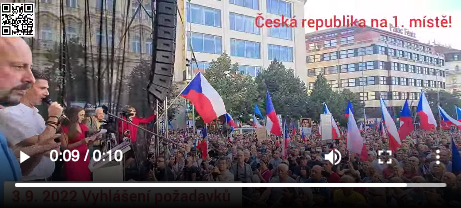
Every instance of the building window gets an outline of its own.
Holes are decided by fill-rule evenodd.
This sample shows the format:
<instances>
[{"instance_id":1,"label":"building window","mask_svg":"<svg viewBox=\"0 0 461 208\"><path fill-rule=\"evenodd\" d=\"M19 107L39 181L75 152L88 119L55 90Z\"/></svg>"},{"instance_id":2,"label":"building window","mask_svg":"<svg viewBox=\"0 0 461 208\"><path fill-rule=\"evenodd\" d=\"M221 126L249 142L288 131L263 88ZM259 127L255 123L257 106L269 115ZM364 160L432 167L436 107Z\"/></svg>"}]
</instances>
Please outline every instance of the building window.
<instances>
[{"instance_id":1,"label":"building window","mask_svg":"<svg viewBox=\"0 0 461 208\"><path fill-rule=\"evenodd\" d=\"M368 55L372 55L374 51L373 48L375 47L371 46L368 46L366 49L366 54Z\"/></svg>"},{"instance_id":2,"label":"building window","mask_svg":"<svg viewBox=\"0 0 461 208\"><path fill-rule=\"evenodd\" d=\"M369 77L367 77L367 85L375 85L375 77L373 76Z\"/></svg>"},{"instance_id":3,"label":"building window","mask_svg":"<svg viewBox=\"0 0 461 208\"><path fill-rule=\"evenodd\" d=\"M415 99L416 96L414 92L409 92L409 94L408 99L411 100L415 100L416 98Z\"/></svg>"},{"instance_id":4,"label":"building window","mask_svg":"<svg viewBox=\"0 0 461 208\"><path fill-rule=\"evenodd\" d=\"M255 20L255 18L253 17L242 15L234 13L230 13L229 15L230 23L230 29L236 31L254 34L259 35L260 33L260 28L256 27ZM269 28L269 30L274 29L274 26L273 28Z\"/></svg>"},{"instance_id":5,"label":"building window","mask_svg":"<svg viewBox=\"0 0 461 208\"><path fill-rule=\"evenodd\" d=\"M309 82L309 90L313 90L314 86L314 82Z\"/></svg>"},{"instance_id":6,"label":"building window","mask_svg":"<svg viewBox=\"0 0 461 208\"><path fill-rule=\"evenodd\" d=\"M261 58L260 53L260 43L251 41L241 40L235 39L231 39L231 56L242 57L248 58L259 59Z\"/></svg>"},{"instance_id":7,"label":"building window","mask_svg":"<svg viewBox=\"0 0 461 208\"><path fill-rule=\"evenodd\" d=\"M336 60L337 58L337 52L331 52L330 55L330 60Z\"/></svg>"},{"instance_id":8,"label":"building window","mask_svg":"<svg viewBox=\"0 0 461 208\"><path fill-rule=\"evenodd\" d=\"M96 43L99 47L100 44L102 47L107 47L105 46L111 47L112 45L112 32L111 30L107 32L107 36L108 38L106 40L106 32L103 30L102 32L98 30L96 33ZM132 51L135 52L137 51L133 50L133 44L132 46ZM137 37L135 36L134 36L135 39ZM133 38L132 37L132 42L133 40ZM138 36L137 36L138 38L140 37ZM102 43L100 41L101 39ZM134 43L130 43L132 44Z\"/></svg>"},{"instance_id":9,"label":"building window","mask_svg":"<svg viewBox=\"0 0 461 208\"><path fill-rule=\"evenodd\" d=\"M381 61L379 61L378 64L378 69L385 69L385 62Z\"/></svg>"},{"instance_id":10,"label":"building window","mask_svg":"<svg viewBox=\"0 0 461 208\"><path fill-rule=\"evenodd\" d=\"M188 44L188 49L190 52L190 45L192 45L193 51L196 52L206 53L215 54L221 54L222 52L222 39L220 36L216 36L199 33L192 33L192 37L190 39L188 36L188 40L192 39L191 40L192 44Z\"/></svg>"},{"instance_id":11,"label":"building window","mask_svg":"<svg viewBox=\"0 0 461 208\"><path fill-rule=\"evenodd\" d=\"M315 44L314 43L310 43L309 46L309 50L315 50Z\"/></svg>"},{"instance_id":12,"label":"building window","mask_svg":"<svg viewBox=\"0 0 461 208\"><path fill-rule=\"evenodd\" d=\"M348 52L348 58L355 57L355 53L354 49L349 49Z\"/></svg>"},{"instance_id":13,"label":"building window","mask_svg":"<svg viewBox=\"0 0 461 208\"><path fill-rule=\"evenodd\" d=\"M323 74L324 74L324 68L318 68L316 69L315 70L315 76L317 76Z\"/></svg>"},{"instance_id":14,"label":"building window","mask_svg":"<svg viewBox=\"0 0 461 208\"><path fill-rule=\"evenodd\" d=\"M67 7L72 8L77 8L78 6L78 0L66 0L66 3Z\"/></svg>"},{"instance_id":15,"label":"building window","mask_svg":"<svg viewBox=\"0 0 461 208\"><path fill-rule=\"evenodd\" d=\"M416 73L418 74L422 74L422 67L418 66L416 66Z\"/></svg>"},{"instance_id":16,"label":"building window","mask_svg":"<svg viewBox=\"0 0 461 208\"><path fill-rule=\"evenodd\" d=\"M132 15L136 14L135 18L140 19L141 17L142 12L143 12L142 8L140 8L139 5L140 5L138 1L134 1L133 3L132 1L131 11L131 15ZM102 9L102 4L99 9L103 10ZM138 11L137 14L136 12L136 11ZM139 11L138 8L138 6L139 7Z\"/></svg>"},{"instance_id":17,"label":"building window","mask_svg":"<svg viewBox=\"0 0 461 208\"><path fill-rule=\"evenodd\" d=\"M380 92L380 98L384 100L389 100L389 93L385 91L381 91L383 92Z\"/></svg>"},{"instance_id":18,"label":"building window","mask_svg":"<svg viewBox=\"0 0 461 208\"><path fill-rule=\"evenodd\" d=\"M392 92L392 99L395 100L400 100L400 93L398 92Z\"/></svg>"},{"instance_id":19,"label":"building window","mask_svg":"<svg viewBox=\"0 0 461 208\"><path fill-rule=\"evenodd\" d=\"M376 99L376 95L375 92L367 92L368 94L368 100L375 100Z\"/></svg>"},{"instance_id":20,"label":"building window","mask_svg":"<svg viewBox=\"0 0 461 208\"><path fill-rule=\"evenodd\" d=\"M395 49L389 48L388 51L388 55L391 56L395 56Z\"/></svg>"},{"instance_id":21,"label":"building window","mask_svg":"<svg viewBox=\"0 0 461 208\"><path fill-rule=\"evenodd\" d=\"M356 85L356 79L354 78L350 79L348 79L348 87L355 87Z\"/></svg>"},{"instance_id":22,"label":"building window","mask_svg":"<svg viewBox=\"0 0 461 208\"><path fill-rule=\"evenodd\" d=\"M348 65L341 65L340 68L340 72L343 73L347 73L348 71Z\"/></svg>"},{"instance_id":23,"label":"building window","mask_svg":"<svg viewBox=\"0 0 461 208\"><path fill-rule=\"evenodd\" d=\"M67 26L66 29L66 38L69 40L75 38L77 38L79 36L76 28L71 26Z\"/></svg>"},{"instance_id":24,"label":"building window","mask_svg":"<svg viewBox=\"0 0 461 208\"><path fill-rule=\"evenodd\" d=\"M422 80L418 79L415 79L416 83L416 87L422 87Z\"/></svg>"},{"instance_id":25,"label":"building window","mask_svg":"<svg viewBox=\"0 0 461 208\"><path fill-rule=\"evenodd\" d=\"M365 77L362 77L358 78L359 82L359 86L365 86L367 82L367 78Z\"/></svg>"},{"instance_id":26,"label":"building window","mask_svg":"<svg viewBox=\"0 0 461 208\"><path fill-rule=\"evenodd\" d=\"M268 27L269 35L270 37L282 39L288 40L292 40L292 33L293 31L291 27L270 27L269 29ZM253 19L252 25L255 25Z\"/></svg>"},{"instance_id":27,"label":"building window","mask_svg":"<svg viewBox=\"0 0 461 208\"><path fill-rule=\"evenodd\" d=\"M308 69L308 76L311 77L315 76L315 69Z\"/></svg>"},{"instance_id":28,"label":"building window","mask_svg":"<svg viewBox=\"0 0 461 208\"><path fill-rule=\"evenodd\" d=\"M250 77L255 77L260 73L261 69L261 67L257 66L239 66L239 67L238 71L242 74L252 76Z\"/></svg>"},{"instance_id":29,"label":"building window","mask_svg":"<svg viewBox=\"0 0 461 208\"><path fill-rule=\"evenodd\" d=\"M361 92L359 93L360 99L361 100L365 100L363 101L368 100L368 92Z\"/></svg>"},{"instance_id":30,"label":"building window","mask_svg":"<svg viewBox=\"0 0 461 208\"><path fill-rule=\"evenodd\" d=\"M423 74L428 75L429 72L427 67L423 67Z\"/></svg>"},{"instance_id":31,"label":"building window","mask_svg":"<svg viewBox=\"0 0 461 208\"><path fill-rule=\"evenodd\" d=\"M221 27L221 12L220 10L202 6L194 4L190 4L190 9L189 7L189 3L187 3L186 8L187 17L187 21L192 23L197 24L215 27ZM255 25L253 20L252 24Z\"/></svg>"},{"instance_id":32,"label":"building window","mask_svg":"<svg viewBox=\"0 0 461 208\"><path fill-rule=\"evenodd\" d=\"M366 48L362 47L363 48L358 48L358 56L362 56L365 55L366 51Z\"/></svg>"},{"instance_id":33,"label":"building window","mask_svg":"<svg viewBox=\"0 0 461 208\"><path fill-rule=\"evenodd\" d=\"M141 52L140 37L136 35L132 37L131 41L131 45L132 51L136 53L140 53Z\"/></svg>"},{"instance_id":34,"label":"building window","mask_svg":"<svg viewBox=\"0 0 461 208\"><path fill-rule=\"evenodd\" d=\"M40 3L45 3L50 4L52 0L41 0Z\"/></svg>"},{"instance_id":35,"label":"building window","mask_svg":"<svg viewBox=\"0 0 461 208\"><path fill-rule=\"evenodd\" d=\"M321 60L325 61L329 61L330 59L330 55L331 54L327 53L322 55L323 59Z\"/></svg>"},{"instance_id":36,"label":"building window","mask_svg":"<svg viewBox=\"0 0 461 208\"><path fill-rule=\"evenodd\" d=\"M355 72L356 71L355 66L355 64L348 64L348 65L347 69L348 67L348 72Z\"/></svg>"},{"instance_id":37,"label":"building window","mask_svg":"<svg viewBox=\"0 0 461 208\"><path fill-rule=\"evenodd\" d=\"M341 52L340 50L340 57L341 59L346 58L347 58L347 51L346 50L342 50Z\"/></svg>"},{"instance_id":38,"label":"building window","mask_svg":"<svg viewBox=\"0 0 461 208\"><path fill-rule=\"evenodd\" d=\"M399 65L399 71L405 72L406 71L405 64L401 63Z\"/></svg>"},{"instance_id":39,"label":"building window","mask_svg":"<svg viewBox=\"0 0 461 208\"><path fill-rule=\"evenodd\" d=\"M328 81L331 88L338 88L338 81L336 80L330 80Z\"/></svg>"},{"instance_id":40,"label":"building window","mask_svg":"<svg viewBox=\"0 0 461 208\"><path fill-rule=\"evenodd\" d=\"M348 79L341 79L341 87L348 87Z\"/></svg>"},{"instance_id":41,"label":"building window","mask_svg":"<svg viewBox=\"0 0 461 208\"><path fill-rule=\"evenodd\" d=\"M415 86L414 79L412 78L408 78L408 86Z\"/></svg>"},{"instance_id":42,"label":"building window","mask_svg":"<svg viewBox=\"0 0 461 208\"><path fill-rule=\"evenodd\" d=\"M386 47L382 46L378 46L378 53L384 55L386 54Z\"/></svg>"},{"instance_id":43,"label":"building window","mask_svg":"<svg viewBox=\"0 0 461 208\"><path fill-rule=\"evenodd\" d=\"M407 86L408 85L407 78L401 77L400 80L400 85L405 86Z\"/></svg>"},{"instance_id":44,"label":"building window","mask_svg":"<svg viewBox=\"0 0 461 208\"><path fill-rule=\"evenodd\" d=\"M400 95L401 99L404 100L408 99L408 93L406 92L401 92Z\"/></svg>"},{"instance_id":45,"label":"building window","mask_svg":"<svg viewBox=\"0 0 461 208\"><path fill-rule=\"evenodd\" d=\"M49 24L45 24L43 25L42 25L40 33L42 41L43 40L53 40L53 32L52 28Z\"/></svg>"},{"instance_id":46,"label":"building window","mask_svg":"<svg viewBox=\"0 0 461 208\"><path fill-rule=\"evenodd\" d=\"M259 0L229 0L229 3L232 4L240 6L245 7L256 10L259 10Z\"/></svg>"},{"instance_id":47,"label":"building window","mask_svg":"<svg viewBox=\"0 0 461 208\"><path fill-rule=\"evenodd\" d=\"M374 62L373 61L370 61L366 62L366 69L369 70L373 70L374 68Z\"/></svg>"},{"instance_id":48,"label":"building window","mask_svg":"<svg viewBox=\"0 0 461 208\"><path fill-rule=\"evenodd\" d=\"M96 9L101 10L103 9L104 6L104 9L110 12L114 11L113 10L114 2L114 0L97 0L96 3ZM150 8L151 7L146 7L146 10L149 10ZM77 0L73 0L74 1L79 1ZM67 1L71 1L71 0L67 0ZM134 8L135 10L138 8ZM143 10L138 11L140 12ZM139 5L138 3L137 5Z\"/></svg>"},{"instance_id":49,"label":"building window","mask_svg":"<svg viewBox=\"0 0 461 208\"><path fill-rule=\"evenodd\" d=\"M293 48L291 47L275 45L268 44L268 59L271 60L275 60L273 59L283 62L293 62Z\"/></svg>"},{"instance_id":50,"label":"building window","mask_svg":"<svg viewBox=\"0 0 461 208\"><path fill-rule=\"evenodd\" d=\"M283 15L286 17L292 17L292 4L289 2L288 2L281 0L266 0L266 8L268 13L279 15Z\"/></svg>"},{"instance_id":51,"label":"building window","mask_svg":"<svg viewBox=\"0 0 461 208\"><path fill-rule=\"evenodd\" d=\"M381 76L380 78L379 76L379 85L387 85L387 77L385 77Z\"/></svg>"},{"instance_id":52,"label":"building window","mask_svg":"<svg viewBox=\"0 0 461 208\"><path fill-rule=\"evenodd\" d=\"M408 65L408 72L413 73L415 73L415 66L413 65Z\"/></svg>"},{"instance_id":53,"label":"building window","mask_svg":"<svg viewBox=\"0 0 461 208\"><path fill-rule=\"evenodd\" d=\"M192 69L195 70L205 70L209 68L210 67L210 63L208 62L197 62L197 64L193 63L192 65Z\"/></svg>"},{"instance_id":54,"label":"building window","mask_svg":"<svg viewBox=\"0 0 461 208\"><path fill-rule=\"evenodd\" d=\"M398 85L399 80L398 77L391 77L391 84L394 85Z\"/></svg>"},{"instance_id":55,"label":"building window","mask_svg":"<svg viewBox=\"0 0 461 208\"><path fill-rule=\"evenodd\" d=\"M152 54L153 50L152 40L151 39L147 39L145 42L145 53Z\"/></svg>"},{"instance_id":56,"label":"building window","mask_svg":"<svg viewBox=\"0 0 461 208\"><path fill-rule=\"evenodd\" d=\"M399 67L398 63L393 62L391 68L392 70L397 71L399 70L398 65Z\"/></svg>"},{"instance_id":57,"label":"building window","mask_svg":"<svg viewBox=\"0 0 461 208\"><path fill-rule=\"evenodd\" d=\"M362 71L366 69L366 63L364 62L359 62L358 65L358 70L361 71Z\"/></svg>"}]
</instances>

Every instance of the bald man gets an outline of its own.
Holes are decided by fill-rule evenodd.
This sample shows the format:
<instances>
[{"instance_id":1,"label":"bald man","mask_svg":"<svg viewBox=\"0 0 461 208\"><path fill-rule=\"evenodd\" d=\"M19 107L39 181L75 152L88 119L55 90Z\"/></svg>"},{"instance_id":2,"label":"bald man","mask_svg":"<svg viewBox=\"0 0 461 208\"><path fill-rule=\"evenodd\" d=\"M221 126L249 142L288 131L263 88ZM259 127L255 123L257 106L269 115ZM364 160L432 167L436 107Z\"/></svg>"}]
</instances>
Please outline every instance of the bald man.
<instances>
[{"instance_id":1,"label":"bald man","mask_svg":"<svg viewBox=\"0 0 461 208\"><path fill-rule=\"evenodd\" d=\"M20 38L12 38L0 37L0 110L12 106L18 105L21 98L35 81L34 77L31 70L32 64L32 54L30 49L26 42ZM19 165L20 150L21 151L30 156L41 158L44 153L50 150L57 148L58 144L38 145L14 149L14 153L8 146L7 140L0 131L0 164L2 164L2 168L0 168L0 184L2 184L6 181L19 181L22 177L22 172L27 172L33 170L38 163L36 160L28 160ZM3 196L3 187L0 187L0 196ZM3 197L0 197L0 204L3 204Z\"/></svg>"}]
</instances>

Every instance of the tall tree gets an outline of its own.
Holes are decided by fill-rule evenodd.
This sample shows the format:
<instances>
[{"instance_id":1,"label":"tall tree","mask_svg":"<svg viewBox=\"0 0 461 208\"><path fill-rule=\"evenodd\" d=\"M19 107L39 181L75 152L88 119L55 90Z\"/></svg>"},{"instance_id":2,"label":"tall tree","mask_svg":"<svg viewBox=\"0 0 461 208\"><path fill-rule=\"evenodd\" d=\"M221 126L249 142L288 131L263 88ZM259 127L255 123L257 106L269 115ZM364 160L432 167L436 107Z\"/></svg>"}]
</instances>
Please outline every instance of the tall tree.
<instances>
[{"instance_id":1,"label":"tall tree","mask_svg":"<svg viewBox=\"0 0 461 208\"><path fill-rule=\"evenodd\" d=\"M344 89L340 91L333 91L331 87L328 83L323 74L319 74L314 84L313 90L310 95L309 110L309 116L315 120L319 120L320 116L324 111L323 107L323 103L326 103L328 106L330 111L336 120L340 122L344 126L347 122L344 116L345 108L347 107L348 101L352 103L354 110L354 116L357 118L363 118L363 113L364 105L360 98L359 93L354 93L347 89Z\"/></svg>"},{"instance_id":2,"label":"tall tree","mask_svg":"<svg viewBox=\"0 0 461 208\"><path fill-rule=\"evenodd\" d=\"M241 115L247 115L253 111L253 106L257 101L258 93L256 84L251 77L238 73L238 64L232 64L230 56L225 53L211 62L210 66L203 75L220 95L222 98L226 107L227 112L231 114L235 119Z\"/></svg>"},{"instance_id":3,"label":"tall tree","mask_svg":"<svg viewBox=\"0 0 461 208\"><path fill-rule=\"evenodd\" d=\"M65 63L66 67L65 74L61 71L59 66L61 54L59 48L63 46L59 43L56 43L55 46L44 55L46 59L51 65L45 69L46 73L50 75L50 89L59 89L57 90L50 90L50 96L55 99L61 96L59 87L62 79L65 79L65 86L66 102L78 101L79 102L89 102L89 97L88 88L82 86L87 86L87 84L92 78L85 71L83 60L85 55L84 52L84 46L80 42L78 38L73 38L67 41L67 60L61 58L61 61Z\"/></svg>"},{"instance_id":4,"label":"tall tree","mask_svg":"<svg viewBox=\"0 0 461 208\"><path fill-rule=\"evenodd\" d=\"M437 105L438 105L438 101L440 101L440 106L450 115L454 118L456 118L456 115L455 106L461 107L460 104L460 94L458 93L452 93L442 90L438 93L439 92L434 90L430 90L425 93L429 104L433 113L437 120L438 120L438 115L439 113Z\"/></svg>"},{"instance_id":5,"label":"tall tree","mask_svg":"<svg viewBox=\"0 0 461 208\"><path fill-rule=\"evenodd\" d=\"M147 95L147 86L149 83L149 75L151 71L151 60L142 60L133 70L130 74L128 87L129 91L129 104L137 109L139 116L149 116L152 112L151 108L149 105ZM170 107L168 110L168 116L169 120L173 119L177 111L180 104L177 100L175 102L174 100L179 93L178 85L173 82L167 97Z\"/></svg>"},{"instance_id":6,"label":"tall tree","mask_svg":"<svg viewBox=\"0 0 461 208\"><path fill-rule=\"evenodd\" d=\"M267 69L262 71L256 78L256 80L260 97L261 106L264 106L266 90L271 94L272 102L277 113L278 114L292 118L299 118L308 115L308 101L309 99L305 85L294 73L293 69L286 69L282 63L275 60L273 60ZM265 113L265 108L261 109L262 113Z\"/></svg>"}]
</instances>

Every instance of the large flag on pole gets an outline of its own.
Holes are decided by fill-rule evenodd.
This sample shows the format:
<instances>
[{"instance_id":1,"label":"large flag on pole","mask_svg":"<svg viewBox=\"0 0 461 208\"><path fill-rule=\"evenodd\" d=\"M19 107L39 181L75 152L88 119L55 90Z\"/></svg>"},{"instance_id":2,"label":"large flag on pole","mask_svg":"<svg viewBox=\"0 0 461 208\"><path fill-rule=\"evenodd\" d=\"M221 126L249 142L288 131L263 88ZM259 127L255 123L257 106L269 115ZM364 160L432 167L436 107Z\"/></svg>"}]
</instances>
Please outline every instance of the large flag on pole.
<instances>
[{"instance_id":1,"label":"large flag on pole","mask_svg":"<svg viewBox=\"0 0 461 208\"><path fill-rule=\"evenodd\" d=\"M389 149L393 151L394 152L398 151L397 150L401 145L401 140L394 121L392 117L389 113L383 100L381 99L380 98L382 114L383 122L385 126L388 133L389 143Z\"/></svg>"},{"instance_id":2,"label":"large flag on pole","mask_svg":"<svg viewBox=\"0 0 461 208\"><path fill-rule=\"evenodd\" d=\"M233 128L237 128L237 126L234 121L232 117L229 113L227 113L225 114L226 118L226 123Z\"/></svg>"},{"instance_id":3,"label":"large flag on pole","mask_svg":"<svg viewBox=\"0 0 461 208\"><path fill-rule=\"evenodd\" d=\"M226 113L225 105L221 97L218 93L209 83L203 75L199 72L186 87L182 92L181 96L187 99L192 103L199 114L202 118L205 124L208 124L220 116Z\"/></svg>"},{"instance_id":4,"label":"large flag on pole","mask_svg":"<svg viewBox=\"0 0 461 208\"><path fill-rule=\"evenodd\" d=\"M452 172L456 175L461 173L461 157L459 151L453 138L452 139L451 145L452 155Z\"/></svg>"},{"instance_id":5,"label":"large flag on pole","mask_svg":"<svg viewBox=\"0 0 461 208\"><path fill-rule=\"evenodd\" d=\"M254 114L259 116L260 118L264 118L262 115L261 110L260 112L259 108L257 104L255 104L254 109Z\"/></svg>"},{"instance_id":6,"label":"large flag on pole","mask_svg":"<svg viewBox=\"0 0 461 208\"><path fill-rule=\"evenodd\" d=\"M340 135L341 135L339 129L333 116L331 117L332 129L332 139L339 139ZM330 111L329 110L329 109L325 102L324 105L324 114L327 114L332 115ZM319 125L320 127L320 124Z\"/></svg>"},{"instance_id":7,"label":"large flag on pole","mask_svg":"<svg viewBox=\"0 0 461 208\"><path fill-rule=\"evenodd\" d=\"M422 129L427 130L432 130L436 128L437 127L437 123L435 119L429 104L424 93L425 92L421 92L420 99L417 108L417 114L419 115L420 121L420 125Z\"/></svg>"},{"instance_id":8,"label":"large flag on pole","mask_svg":"<svg viewBox=\"0 0 461 208\"><path fill-rule=\"evenodd\" d=\"M399 134L401 139L405 139L413 130L414 132L414 126L412 118L410 109L408 104L408 100L406 100L402 109L400 112L400 118L399 116L400 122L400 129L399 127L398 132Z\"/></svg>"},{"instance_id":9,"label":"large flag on pole","mask_svg":"<svg viewBox=\"0 0 461 208\"><path fill-rule=\"evenodd\" d=\"M347 135L347 148L350 152L354 153L361 154L364 143L363 139L357 126L357 124L352 111L352 105L348 106L349 111L348 114L348 121L347 128L348 126Z\"/></svg>"},{"instance_id":10,"label":"large flag on pole","mask_svg":"<svg viewBox=\"0 0 461 208\"><path fill-rule=\"evenodd\" d=\"M352 113L354 113L352 106L352 103L350 102L348 102L348 105L345 111L345 117L348 118L350 113L354 114Z\"/></svg>"},{"instance_id":11,"label":"large flag on pole","mask_svg":"<svg viewBox=\"0 0 461 208\"><path fill-rule=\"evenodd\" d=\"M438 106L441 118L441 127L443 122L450 130L451 125L455 125L456 126L460 129L461 129L461 122L458 121L454 119L450 116L439 106Z\"/></svg>"},{"instance_id":12,"label":"large flag on pole","mask_svg":"<svg viewBox=\"0 0 461 208\"><path fill-rule=\"evenodd\" d=\"M457 120L461 122L461 108L460 108L456 106L455 105L456 108Z\"/></svg>"},{"instance_id":13,"label":"large flag on pole","mask_svg":"<svg viewBox=\"0 0 461 208\"><path fill-rule=\"evenodd\" d=\"M278 136L282 136L282 132L280 127L280 123L278 119L277 115L273 106L269 92L266 92L266 115L267 119L266 124L266 129L272 133Z\"/></svg>"}]
</instances>

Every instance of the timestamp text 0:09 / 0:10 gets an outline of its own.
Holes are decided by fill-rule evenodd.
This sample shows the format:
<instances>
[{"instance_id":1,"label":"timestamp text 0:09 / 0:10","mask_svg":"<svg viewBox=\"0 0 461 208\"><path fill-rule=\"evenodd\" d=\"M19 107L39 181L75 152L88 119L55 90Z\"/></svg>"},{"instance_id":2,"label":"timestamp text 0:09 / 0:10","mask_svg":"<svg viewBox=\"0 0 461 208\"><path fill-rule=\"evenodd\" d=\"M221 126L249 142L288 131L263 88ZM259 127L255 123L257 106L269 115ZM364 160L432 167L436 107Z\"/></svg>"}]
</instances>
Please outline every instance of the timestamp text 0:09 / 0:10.
<instances>
[{"instance_id":1,"label":"timestamp text 0:09 / 0:10","mask_svg":"<svg viewBox=\"0 0 461 208\"><path fill-rule=\"evenodd\" d=\"M108 157L108 161L112 161L112 159L113 159L118 162L122 161L123 157L123 152L120 150L116 150L113 154L111 150L105 153L101 153L101 151L99 150L94 150L91 158L88 157L90 150L87 150L84 159L86 161L92 158L96 162L100 161L104 156ZM56 162L61 154L62 156L62 161L66 162L71 161L79 161L80 157L80 153L78 150L74 149L75 150L65 150L61 152L56 150L52 150L50 153L50 157L51 161ZM105 159L102 160L105 161Z\"/></svg>"}]
</instances>

